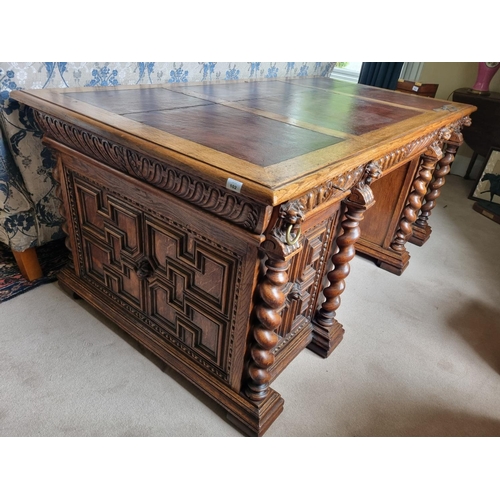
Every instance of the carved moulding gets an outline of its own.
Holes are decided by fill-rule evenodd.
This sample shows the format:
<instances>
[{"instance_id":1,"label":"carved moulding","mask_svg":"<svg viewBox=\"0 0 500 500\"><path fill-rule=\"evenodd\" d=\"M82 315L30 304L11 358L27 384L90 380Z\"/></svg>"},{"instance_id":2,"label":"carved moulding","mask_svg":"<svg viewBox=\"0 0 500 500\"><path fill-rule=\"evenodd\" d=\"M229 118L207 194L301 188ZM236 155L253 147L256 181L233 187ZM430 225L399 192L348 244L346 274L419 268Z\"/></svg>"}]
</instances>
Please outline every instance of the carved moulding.
<instances>
[{"instance_id":1,"label":"carved moulding","mask_svg":"<svg viewBox=\"0 0 500 500\"><path fill-rule=\"evenodd\" d=\"M402 162L409 159L420 151L424 151L434 143L443 141L450 137L453 125L451 125L437 130L416 139L407 144L388 153L382 157L376 160L380 167L382 172L386 172Z\"/></svg>"},{"instance_id":2,"label":"carved moulding","mask_svg":"<svg viewBox=\"0 0 500 500\"><path fill-rule=\"evenodd\" d=\"M155 159L90 132L35 110L36 120L46 136L109 166L137 178L250 231L259 234L264 220L266 207L234 192L210 184L169 164Z\"/></svg>"},{"instance_id":3,"label":"carved moulding","mask_svg":"<svg viewBox=\"0 0 500 500\"><path fill-rule=\"evenodd\" d=\"M336 198L341 199L345 197L347 192L359 181L363 174L366 165L361 165L339 175L311 189L297 198L288 202L290 204L297 204L301 205L304 217L307 213Z\"/></svg>"}]
</instances>

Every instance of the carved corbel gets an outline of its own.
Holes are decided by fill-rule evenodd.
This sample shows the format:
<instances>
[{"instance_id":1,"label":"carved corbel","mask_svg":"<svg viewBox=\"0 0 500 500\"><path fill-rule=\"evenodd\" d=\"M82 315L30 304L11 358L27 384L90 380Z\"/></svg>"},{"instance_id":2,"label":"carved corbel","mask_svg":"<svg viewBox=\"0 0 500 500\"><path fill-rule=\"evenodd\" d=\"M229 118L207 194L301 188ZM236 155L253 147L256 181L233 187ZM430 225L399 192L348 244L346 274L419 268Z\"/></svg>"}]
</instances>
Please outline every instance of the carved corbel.
<instances>
[{"instance_id":1,"label":"carved corbel","mask_svg":"<svg viewBox=\"0 0 500 500\"><path fill-rule=\"evenodd\" d=\"M438 133L438 140L441 144L444 140L445 141L449 140L453 132L453 129L449 127L443 127Z\"/></svg>"},{"instance_id":2,"label":"carved corbel","mask_svg":"<svg viewBox=\"0 0 500 500\"><path fill-rule=\"evenodd\" d=\"M373 193L370 187L371 183L382 175L382 170L380 164L377 162L370 162L365 169L364 173L359 182L352 188L351 193L344 203L349 204L356 204L364 207L365 210L372 206L375 202Z\"/></svg>"},{"instance_id":3,"label":"carved corbel","mask_svg":"<svg viewBox=\"0 0 500 500\"><path fill-rule=\"evenodd\" d=\"M470 126L472 122L470 116L466 116L461 120L460 124L462 127L465 126Z\"/></svg>"},{"instance_id":4,"label":"carved corbel","mask_svg":"<svg viewBox=\"0 0 500 500\"><path fill-rule=\"evenodd\" d=\"M295 253L300 249L301 225L305 217L304 206L300 200L295 200L290 202L285 203L280 206L278 216L274 225L267 235L265 241L262 245L267 254L279 256L284 259Z\"/></svg>"}]
</instances>

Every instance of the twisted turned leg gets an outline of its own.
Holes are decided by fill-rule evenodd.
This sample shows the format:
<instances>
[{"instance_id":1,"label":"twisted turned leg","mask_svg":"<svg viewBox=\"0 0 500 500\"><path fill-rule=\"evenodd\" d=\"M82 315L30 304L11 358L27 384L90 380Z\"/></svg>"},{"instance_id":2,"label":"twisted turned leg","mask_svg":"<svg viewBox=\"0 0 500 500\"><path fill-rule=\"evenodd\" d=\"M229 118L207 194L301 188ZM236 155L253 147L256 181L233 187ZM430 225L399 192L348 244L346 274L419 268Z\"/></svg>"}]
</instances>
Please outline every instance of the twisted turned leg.
<instances>
[{"instance_id":1,"label":"twisted turned leg","mask_svg":"<svg viewBox=\"0 0 500 500\"><path fill-rule=\"evenodd\" d=\"M246 361L239 398L239 409L227 418L251 435L262 435L281 412L283 408L283 398L269 386L272 379L271 371L275 362L275 355L273 351L279 340L277 332L282 320L281 315L286 303L286 291L289 279L287 271L294 255L301 250L301 232L300 225L303 219L303 206L296 200L277 207L273 215L273 222L266 233L266 238L261 247L266 256L265 272L260 279L255 291L255 303L251 318Z\"/></svg>"},{"instance_id":2,"label":"twisted turned leg","mask_svg":"<svg viewBox=\"0 0 500 500\"><path fill-rule=\"evenodd\" d=\"M429 186L429 191L425 194L424 203L421 207L419 215L413 226L413 233L409 239L411 243L421 246L428 240L432 231L428 221L432 211L436 205L436 199L440 196L442 188L446 181L446 177L451 169L451 165L455 158L456 153L463 140L461 133L455 131L446 145L445 154L443 158L439 161L434 172L433 178Z\"/></svg>"},{"instance_id":3,"label":"twisted turned leg","mask_svg":"<svg viewBox=\"0 0 500 500\"><path fill-rule=\"evenodd\" d=\"M259 301L254 310L256 322L253 327L252 332L254 343L250 349L250 360L248 370L249 379L245 391L246 395L253 401L261 401L265 399L269 391L270 375L269 370L275 361L275 357L272 351L279 339L276 330L281 325L281 310L286 300L286 296L283 290L288 282L287 270L290 263L285 261L269 258L266 263L267 271L258 288Z\"/></svg>"},{"instance_id":4,"label":"twisted turned leg","mask_svg":"<svg viewBox=\"0 0 500 500\"><path fill-rule=\"evenodd\" d=\"M368 185L381 174L379 167L375 164L370 164L366 170L365 176L353 190L351 196L343 202L345 210L344 218L341 224L341 233L337 238L336 243L338 248L331 259L333 266L332 270L326 274L329 284L323 291L324 301L317 311L312 321L313 325L313 338L308 348L317 354L325 358L329 356L342 339L344 332L344 327L334 318L341 302L341 295L345 288L345 280L350 272L350 262L356 254L355 245L361 234L359 226L364 217L365 211L374 204L373 192Z\"/></svg>"},{"instance_id":5,"label":"twisted turned leg","mask_svg":"<svg viewBox=\"0 0 500 500\"><path fill-rule=\"evenodd\" d=\"M416 221L434 171L437 161L443 156L442 152L437 143L433 143L421 157L421 163L419 167L418 173L414 181L398 226L391 244L389 247L400 255L399 262L392 264L385 262L379 262L380 267L399 276L404 272L409 262L409 255L405 247L406 242L409 240L413 232L413 224Z\"/></svg>"},{"instance_id":6,"label":"twisted turned leg","mask_svg":"<svg viewBox=\"0 0 500 500\"><path fill-rule=\"evenodd\" d=\"M330 284L322 291L325 300L313 319L313 338L308 348L322 357L328 357L342 339L345 330L340 323L336 321L335 316L341 302L341 295L345 289L345 280L350 272L350 262L355 254L355 244L360 236L359 224L363 218L366 208L357 206L345 201L346 209L345 218L341 224L342 233L337 239L338 250L332 257L333 269L327 273L327 278Z\"/></svg>"}]
</instances>

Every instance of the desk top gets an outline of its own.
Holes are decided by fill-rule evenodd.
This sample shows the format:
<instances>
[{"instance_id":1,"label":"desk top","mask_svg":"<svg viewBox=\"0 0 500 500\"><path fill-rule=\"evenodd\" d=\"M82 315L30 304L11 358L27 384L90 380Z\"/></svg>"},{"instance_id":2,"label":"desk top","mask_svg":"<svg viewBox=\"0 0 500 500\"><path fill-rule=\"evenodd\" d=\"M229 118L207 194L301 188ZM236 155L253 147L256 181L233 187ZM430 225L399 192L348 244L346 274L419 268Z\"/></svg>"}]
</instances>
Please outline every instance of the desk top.
<instances>
[{"instance_id":1,"label":"desk top","mask_svg":"<svg viewBox=\"0 0 500 500\"><path fill-rule=\"evenodd\" d=\"M228 178L240 182L237 188L243 195L273 205L298 196L313 187L371 161L375 160L463 118L475 110L473 106L411 95L319 77L208 83L33 90L13 91L12 97L57 120L61 130L68 124L171 164L222 187L229 187Z\"/></svg>"}]
</instances>

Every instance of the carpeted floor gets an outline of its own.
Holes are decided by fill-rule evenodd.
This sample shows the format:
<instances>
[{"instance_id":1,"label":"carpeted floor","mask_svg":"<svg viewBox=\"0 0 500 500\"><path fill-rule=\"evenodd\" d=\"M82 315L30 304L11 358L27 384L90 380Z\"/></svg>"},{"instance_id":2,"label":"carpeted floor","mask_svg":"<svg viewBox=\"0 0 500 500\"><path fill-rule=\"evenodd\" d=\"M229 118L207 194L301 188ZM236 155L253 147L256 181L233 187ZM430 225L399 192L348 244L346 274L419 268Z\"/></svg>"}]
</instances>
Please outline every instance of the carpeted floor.
<instances>
[{"instance_id":1,"label":"carpeted floor","mask_svg":"<svg viewBox=\"0 0 500 500\"><path fill-rule=\"evenodd\" d=\"M432 216L433 235L423 248L407 245L411 255L409 267L400 278L380 269L371 262L356 255L337 317L347 330L343 341L328 359L322 359L305 349L272 385L285 399L285 409L265 436L500 436L500 226L472 210L473 201L466 199L473 182L450 176ZM75 301L61 291L56 282L41 286L0 305L0 436L241 436L240 432L231 425L220 408L173 371L143 352L135 343L83 301Z\"/></svg>"}]
</instances>

